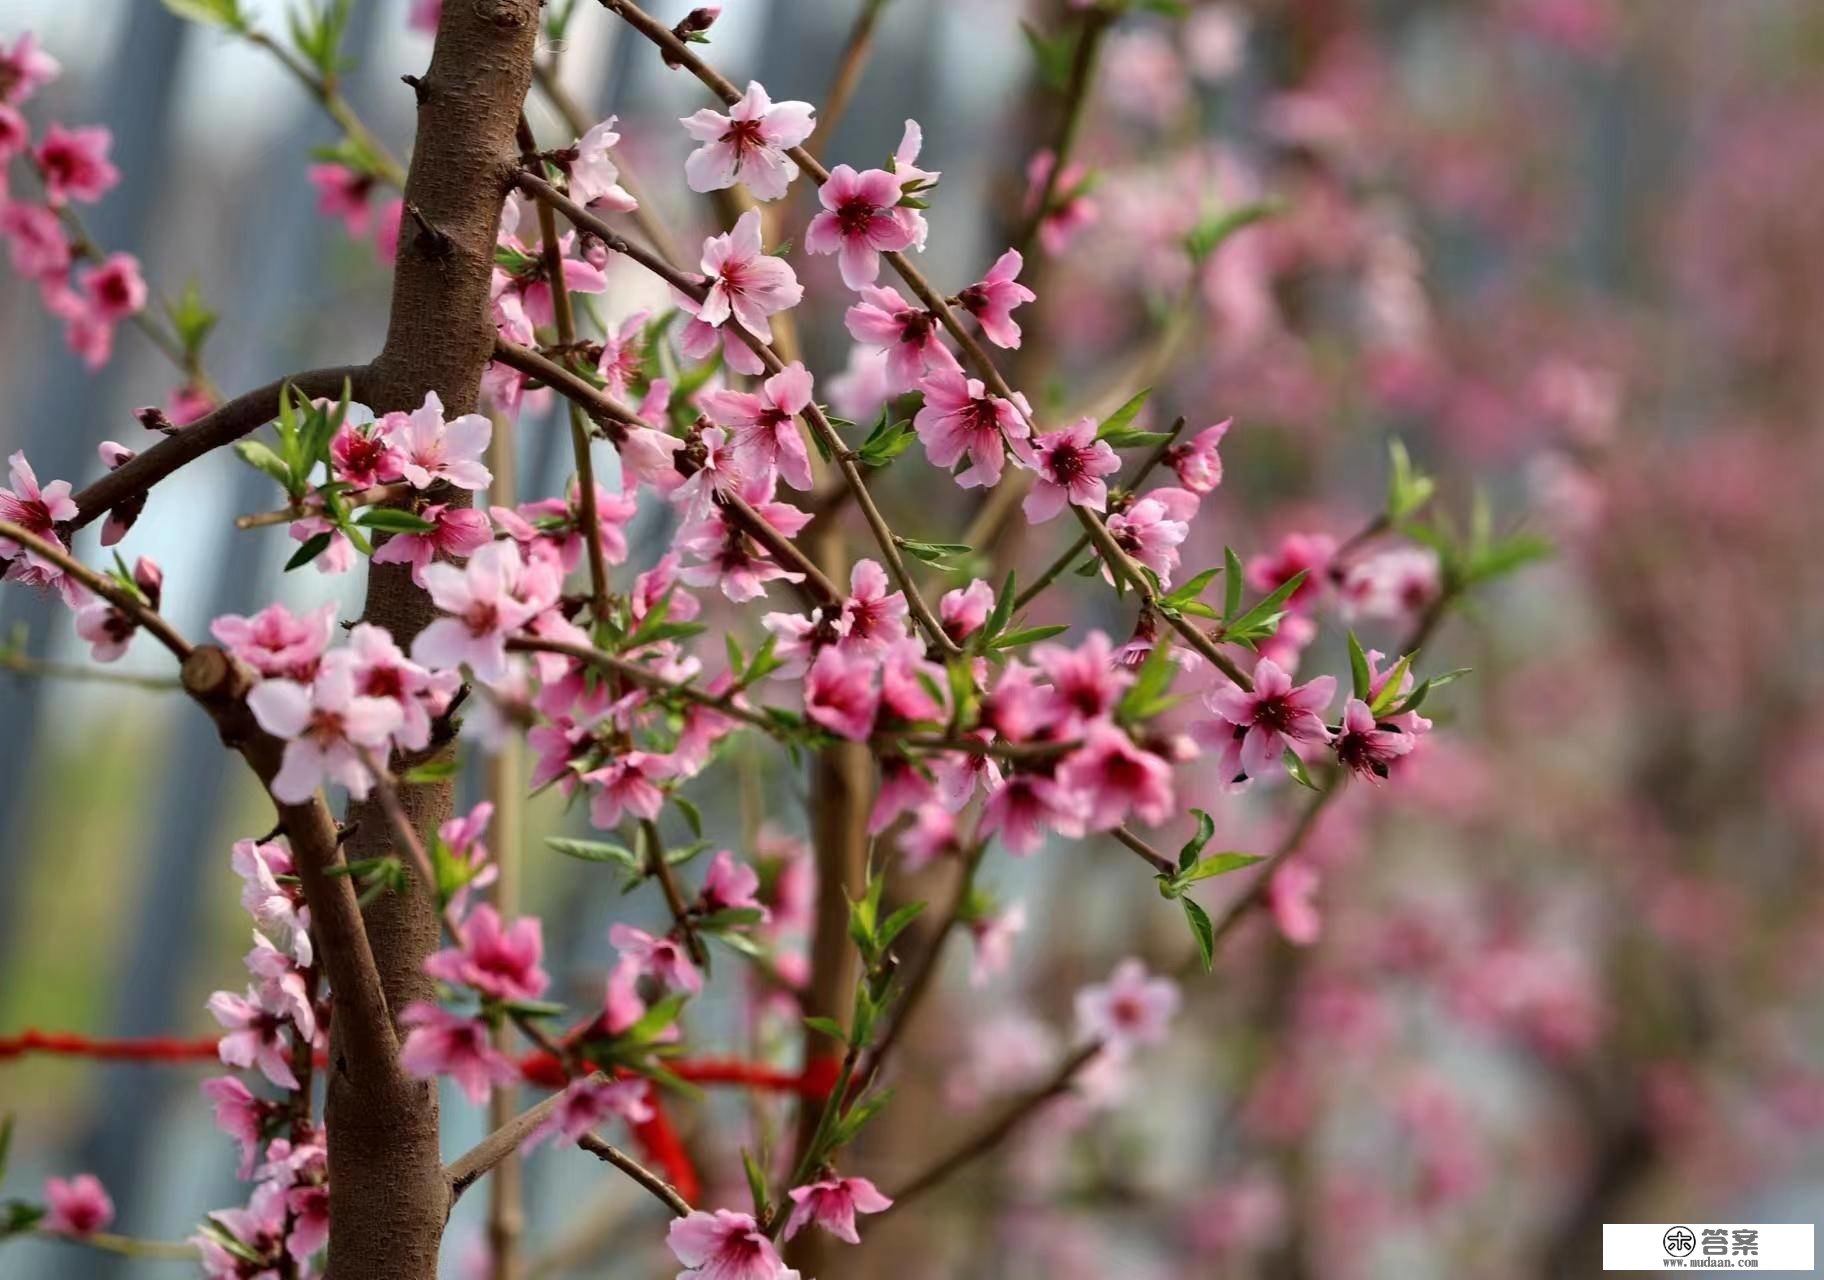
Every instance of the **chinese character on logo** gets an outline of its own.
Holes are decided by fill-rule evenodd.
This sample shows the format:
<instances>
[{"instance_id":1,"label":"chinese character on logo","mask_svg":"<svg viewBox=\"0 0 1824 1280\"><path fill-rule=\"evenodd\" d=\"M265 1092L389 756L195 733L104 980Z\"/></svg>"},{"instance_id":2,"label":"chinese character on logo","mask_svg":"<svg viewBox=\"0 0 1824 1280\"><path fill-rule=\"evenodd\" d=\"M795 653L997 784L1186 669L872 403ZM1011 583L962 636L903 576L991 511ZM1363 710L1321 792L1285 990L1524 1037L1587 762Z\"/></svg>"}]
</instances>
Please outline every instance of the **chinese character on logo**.
<instances>
[{"instance_id":1,"label":"chinese character on logo","mask_svg":"<svg viewBox=\"0 0 1824 1280\"><path fill-rule=\"evenodd\" d=\"M1702 1232L1702 1252L1705 1257L1726 1256L1728 1252L1728 1232L1721 1228L1704 1228Z\"/></svg>"},{"instance_id":2,"label":"chinese character on logo","mask_svg":"<svg viewBox=\"0 0 1824 1280\"><path fill-rule=\"evenodd\" d=\"M1695 1247L1696 1241L1694 1234L1686 1226L1675 1226L1666 1231L1663 1237L1663 1246L1669 1255L1682 1258L1690 1254Z\"/></svg>"},{"instance_id":3,"label":"chinese character on logo","mask_svg":"<svg viewBox=\"0 0 1824 1280\"><path fill-rule=\"evenodd\" d=\"M1758 1255L1758 1230L1751 1228L1741 1228L1732 1231L1734 1251L1737 1255L1754 1256Z\"/></svg>"}]
</instances>

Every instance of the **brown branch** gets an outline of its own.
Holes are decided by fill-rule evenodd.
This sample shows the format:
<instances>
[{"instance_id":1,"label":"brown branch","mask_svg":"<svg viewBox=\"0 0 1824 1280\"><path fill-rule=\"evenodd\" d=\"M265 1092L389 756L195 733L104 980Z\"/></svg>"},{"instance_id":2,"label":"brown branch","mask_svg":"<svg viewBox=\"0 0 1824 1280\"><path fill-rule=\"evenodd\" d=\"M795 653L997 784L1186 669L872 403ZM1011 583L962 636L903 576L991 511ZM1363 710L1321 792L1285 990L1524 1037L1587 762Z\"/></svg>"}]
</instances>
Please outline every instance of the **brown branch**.
<instances>
[{"instance_id":1,"label":"brown branch","mask_svg":"<svg viewBox=\"0 0 1824 1280\"><path fill-rule=\"evenodd\" d=\"M659 884L668 909L693 961L700 967L708 967L708 955L706 946L692 923L689 904L684 897L666 853L656 822L642 819L640 826L646 849L650 874Z\"/></svg>"},{"instance_id":2,"label":"brown branch","mask_svg":"<svg viewBox=\"0 0 1824 1280\"><path fill-rule=\"evenodd\" d=\"M950 657L961 653L923 598L904 563L898 541L872 497L850 450L814 399L801 414L802 420L836 461L843 480L859 506L894 579L905 594L911 610L930 642ZM612 250L625 254L690 296L701 299L706 291L701 279L682 272L616 234L610 226L533 173L522 173L517 180L521 188L537 198L542 215L555 207L575 225L602 240ZM731 318L727 323L773 375L783 370L786 364L772 347Z\"/></svg>"},{"instance_id":3,"label":"brown branch","mask_svg":"<svg viewBox=\"0 0 1824 1280\"><path fill-rule=\"evenodd\" d=\"M495 359L539 380L582 406L591 417L607 426L611 440L621 442L628 426L643 425L636 414L571 370L530 349L499 339L495 347ZM805 578L800 588L813 603L828 605L840 602L842 595L828 577L776 528L742 498L732 495L718 495L716 501L725 513L779 562ZM680 452L677 465L682 474L690 475L697 469Z\"/></svg>"},{"instance_id":4,"label":"brown branch","mask_svg":"<svg viewBox=\"0 0 1824 1280\"><path fill-rule=\"evenodd\" d=\"M525 1140L561 1103L564 1091L559 1090L519 1113L493 1130L462 1155L445 1167L444 1174L449 1183L452 1205L475 1183L515 1152ZM594 1078L599 1081L608 1077L598 1073Z\"/></svg>"},{"instance_id":5,"label":"brown branch","mask_svg":"<svg viewBox=\"0 0 1824 1280\"><path fill-rule=\"evenodd\" d=\"M8 540L57 565L60 570L106 600L154 637L182 662L191 654L192 646L160 614L151 608L136 594L128 590L115 580L95 571L74 558L64 548L8 521L0 521L0 539Z\"/></svg>"},{"instance_id":6,"label":"brown branch","mask_svg":"<svg viewBox=\"0 0 1824 1280\"><path fill-rule=\"evenodd\" d=\"M1111 833L1117 841L1132 851L1151 866L1158 873L1169 876L1177 870L1176 864L1148 842L1126 827L1121 826L1113 829Z\"/></svg>"},{"instance_id":7,"label":"brown branch","mask_svg":"<svg viewBox=\"0 0 1824 1280\"><path fill-rule=\"evenodd\" d=\"M887 1212L893 1212L942 1183L957 1172L993 1150L1019 1126L1047 1103L1070 1090L1077 1076L1103 1050L1101 1042L1092 1042L1073 1053L1046 1082L1014 1102L996 1119L892 1193L892 1206Z\"/></svg>"},{"instance_id":8,"label":"brown branch","mask_svg":"<svg viewBox=\"0 0 1824 1280\"><path fill-rule=\"evenodd\" d=\"M74 530L135 499L143 499L154 485L188 463L213 450L248 435L277 416L284 387L290 384L310 398L340 397L345 383L351 384L359 400L365 366L340 366L299 372L246 393L226 403L187 426L177 430L74 495L79 513L67 526Z\"/></svg>"},{"instance_id":9,"label":"brown branch","mask_svg":"<svg viewBox=\"0 0 1824 1280\"><path fill-rule=\"evenodd\" d=\"M673 1186L623 1152L593 1134L586 1134L577 1142L579 1147L625 1173L659 1200L676 1217L687 1217L692 1210L690 1205Z\"/></svg>"}]
</instances>

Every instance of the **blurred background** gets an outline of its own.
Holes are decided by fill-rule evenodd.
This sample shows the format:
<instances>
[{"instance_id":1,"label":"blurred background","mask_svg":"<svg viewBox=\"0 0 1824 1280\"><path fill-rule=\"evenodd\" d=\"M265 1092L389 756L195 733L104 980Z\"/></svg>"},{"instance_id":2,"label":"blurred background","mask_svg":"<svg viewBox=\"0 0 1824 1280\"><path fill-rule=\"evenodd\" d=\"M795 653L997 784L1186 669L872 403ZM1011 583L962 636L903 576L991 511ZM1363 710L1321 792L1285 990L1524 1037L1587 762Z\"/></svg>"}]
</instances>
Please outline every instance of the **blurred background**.
<instances>
[{"instance_id":1,"label":"blurred background","mask_svg":"<svg viewBox=\"0 0 1824 1280\"><path fill-rule=\"evenodd\" d=\"M1824 866L1824 576L1818 558L1824 455L1824 10L1808 0L1237 0L1127 15L1106 34L1066 186L1084 203L1023 277L1039 291L1011 375L1046 416L1110 406L1153 384L1150 422L1236 420L1186 566L1273 554L1293 532L1343 542L1378 510L1392 436L1434 474L1460 526L1480 494L1496 531L1549 538L1554 555L1476 593L1440 627L1423 669L1475 668L1427 707L1438 723L1422 754L1388 787L1354 786L1323 814L1301 858L1319 930L1253 920L1187 992L1173 1044L1051 1115L995 1159L841 1257L845 1277L1551 1277L1595 1274L1603 1221L1817 1222L1824 1202ZM207 993L238 984L247 931L227 848L270 825L269 808L170 691L0 671L0 1031L208 1035ZM372 246L316 212L305 164L337 131L258 48L182 22L153 0L0 0L0 41L32 29L66 72L30 104L32 120L107 124L124 181L88 219L98 242L138 253L156 294L195 284L224 321L206 349L210 374L231 393L297 368L366 358L383 333L388 277ZM1191 951L1179 917L1125 859L1091 843L989 861L983 883L1027 921L1005 971L976 987L960 946L908 1043L899 1096L850 1169L893 1183L970 1125L969 1111L1046 1073L1069 1033L1069 993L1128 953L1177 971ZM826 158L879 166L915 116L941 183L925 270L952 290L978 277L1018 232L1030 156L1056 133L1061 97L1044 73L1067 10L1006 0L889 0L864 80ZM113 1192L123 1232L171 1240L245 1194L196 1089L204 1070L31 1058L0 1062L0 1108L19 1116L7 1193L33 1194L42 1175L93 1169ZM186 633L275 599L359 610L360 578L278 573L291 546L279 528L235 534L230 517L274 505L270 482L220 455L161 485L124 549L164 564L166 611ZM24 283L0 291L0 451L25 450L42 478L94 479L102 439L145 446L131 409L167 398L172 373L133 331L101 374L89 376ZM692 245L719 211L682 187L679 117L705 104L699 88L586 4L548 55L590 120L615 112L653 214ZM636 1190L554 1151L529 1166L530 1248L542 1274L660 1275L655 1218ZM663 907L540 845L581 821L541 799L527 814L526 907L544 914L549 966L574 1001L597 999L611 919L659 920ZM821 103L862 0L728 0L707 54L731 79ZM403 155L428 44L399 1L357 0L347 93L372 129ZM803 780L779 760L740 757L695 792L717 842L786 857L806 826ZM846 417L873 416L849 357L831 261L797 254L806 360ZM1216 814L1218 847L1267 851L1303 801L1286 786L1228 798L1192 774L1180 794ZM88 661L60 608L0 590L0 636L23 665ZM1343 672L1342 626L1390 650L1413 618L1330 591L1302 670ZM707 1181L737 1203L747 1109L723 1096L682 1116ZM88 1278L185 1271L29 1240L0 1247L0 1276ZM705 1042L793 1043L729 968L691 1024ZM937 540L970 519L970 499L904 467L882 479L882 504ZM564 436L532 407L517 440L525 496L554 493L568 471ZM1281 208L1196 263L1184 240L1209 215L1267 199ZM1131 627L1108 592L1072 582L1039 620ZM1063 534L1015 519L996 534L996 553L1038 567ZM471 1197L448 1233L448 1273L466 1276L480 1244ZM610 314L666 304L633 272L611 272ZM652 511L636 523L632 564L649 565L674 532ZM446 1100L447 1149L478 1136L480 1112ZM536 98L530 114L548 146L574 135ZM144 643L119 669L169 675ZM276 31L286 5L245 0ZM949 892L927 871L900 891Z\"/></svg>"}]
</instances>

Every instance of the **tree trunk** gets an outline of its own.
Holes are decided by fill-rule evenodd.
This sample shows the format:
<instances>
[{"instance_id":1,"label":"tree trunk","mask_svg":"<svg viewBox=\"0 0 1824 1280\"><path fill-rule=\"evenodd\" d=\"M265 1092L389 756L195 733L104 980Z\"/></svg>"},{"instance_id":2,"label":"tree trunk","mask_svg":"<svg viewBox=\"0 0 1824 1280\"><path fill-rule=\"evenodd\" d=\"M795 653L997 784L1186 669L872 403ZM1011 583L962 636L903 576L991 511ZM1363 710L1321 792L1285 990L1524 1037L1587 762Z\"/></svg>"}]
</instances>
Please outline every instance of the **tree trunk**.
<instances>
[{"instance_id":1,"label":"tree trunk","mask_svg":"<svg viewBox=\"0 0 1824 1280\"><path fill-rule=\"evenodd\" d=\"M368 404L378 412L413 409L435 391L449 416L472 412L494 342L488 291L500 211L516 159L515 129L528 88L539 25L538 0L464 0L444 6L429 70L417 86L420 102L386 343L363 380ZM433 1280L450 1198L441 1163L436 1088L389 1072L331 1072L327 1108L331 1201L330 1275ZM383 990L395 1020L408 1002L432 995L421 964L440 940L435 901L424 887L381 897L364 914ZM434 609L405 566L371 566L363 618L388 630L403 648L432 618ZM401 798L420 836L428 839L452 808L453 782L401 787ZM351 806L351 857L399 856L382 813L371 803Z\"/></svg>"}]
</instances>

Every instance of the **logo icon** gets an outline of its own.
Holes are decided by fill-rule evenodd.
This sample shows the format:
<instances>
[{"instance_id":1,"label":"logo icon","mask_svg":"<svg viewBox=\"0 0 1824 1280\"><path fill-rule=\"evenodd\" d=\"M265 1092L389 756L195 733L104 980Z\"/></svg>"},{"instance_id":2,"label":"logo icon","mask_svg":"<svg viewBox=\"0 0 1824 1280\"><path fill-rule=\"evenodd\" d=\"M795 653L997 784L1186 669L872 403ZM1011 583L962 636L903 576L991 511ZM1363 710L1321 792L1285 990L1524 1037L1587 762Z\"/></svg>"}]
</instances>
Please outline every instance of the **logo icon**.
<instances>
[{"instance_id":1,"label":"logo icon","mask_svg":"<svg viewBox=\"0 0 1824 1280\"><path fill-rule=\"evenodd\" d=\"M1672 1227L1665 1232L1662 1241L1666 1254L1672 1257L1682 1258L1690 1255L1696 1247L1696 1238L1693 1232L1687 1227L1681 1225Z\"/></svg>"}]
</instances>

